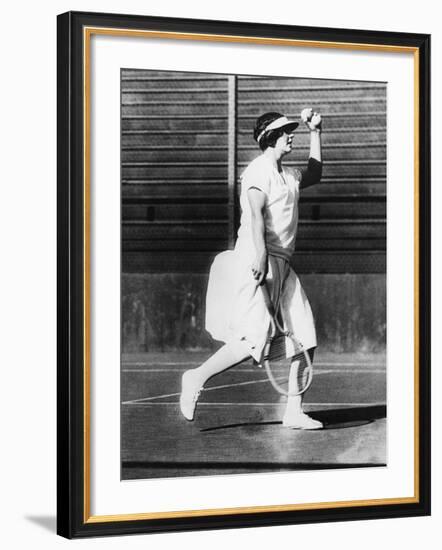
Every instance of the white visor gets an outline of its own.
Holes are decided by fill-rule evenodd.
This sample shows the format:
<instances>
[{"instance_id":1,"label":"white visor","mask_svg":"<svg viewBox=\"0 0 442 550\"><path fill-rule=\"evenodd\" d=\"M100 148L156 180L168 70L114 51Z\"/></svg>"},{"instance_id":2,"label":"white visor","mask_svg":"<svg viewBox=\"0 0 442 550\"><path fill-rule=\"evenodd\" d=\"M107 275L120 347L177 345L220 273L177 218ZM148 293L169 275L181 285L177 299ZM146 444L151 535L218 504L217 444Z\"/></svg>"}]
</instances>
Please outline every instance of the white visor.
<instances>
[{"instance_id":1,"label":"white visor","mask_svg":"<svg viewBox=\"0 0 442 550\"><path fill-rule=\"evenodd\" d=\"M295 130L298 127L299 123L288 119L285 115L276 119L267 126L258 136L256 140L258 143L265 133L269 131L278 129L287 126L292 126L291 130Z\"/></svg>"}]
</instances>

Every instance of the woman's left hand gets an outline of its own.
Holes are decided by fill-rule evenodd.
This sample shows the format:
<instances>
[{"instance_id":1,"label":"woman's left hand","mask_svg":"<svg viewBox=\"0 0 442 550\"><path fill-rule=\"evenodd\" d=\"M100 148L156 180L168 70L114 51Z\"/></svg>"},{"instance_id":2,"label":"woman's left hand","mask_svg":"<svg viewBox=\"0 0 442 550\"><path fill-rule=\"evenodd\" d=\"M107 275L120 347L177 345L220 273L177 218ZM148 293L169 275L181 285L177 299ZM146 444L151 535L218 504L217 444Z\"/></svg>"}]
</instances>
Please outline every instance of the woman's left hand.
<instances>
[{"instance_id":1,"label":"woman's left hand","mask_svg":"<svg viewBox=\"0 0 442 550\"><path fill-rule=\"evenodd\" d=\"M301 118L310 131L315 131L321 128L322 118L320 113L314 112L312 108L305 108L301 113Z\"/></svg>"}]
</instances>

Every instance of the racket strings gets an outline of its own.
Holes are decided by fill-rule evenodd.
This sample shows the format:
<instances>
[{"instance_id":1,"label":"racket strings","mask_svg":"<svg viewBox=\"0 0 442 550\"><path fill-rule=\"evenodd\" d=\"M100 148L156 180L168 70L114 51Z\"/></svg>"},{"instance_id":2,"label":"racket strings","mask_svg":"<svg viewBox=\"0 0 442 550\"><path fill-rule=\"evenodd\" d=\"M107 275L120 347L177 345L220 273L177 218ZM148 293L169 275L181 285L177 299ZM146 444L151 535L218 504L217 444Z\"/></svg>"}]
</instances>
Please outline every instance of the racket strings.
<instances>
[{"instance_id":1,"label":"racket strings","mask_svg":"<svg viewBox=\"0 0 442 550\"><path fill-rule=\"evenodd\" d=\"M313 369L311 361L307 351L298 343L292 338L284 334L280 334L269 339L266 348L261 364L264 366L269 379L272 385L277 392L283 395L292 396L300 395L306 392L311 385L313 373ZM287 345L291 345L287 354ZM293 349L295 349L295 355L293 355ZM286 341L290 340L290 344Z\"/></svg>"},{"instance_id":2,"label":"racket strings","mask_svg":"<svg viewBox=\"0 0 442 550\"><path fill-rule=\"evenodd\" d=\"M270 323L269 332L261 363L265 368L268 377L272 385L277 392L286 396L296 396L305 393L311 385L313 374L313 370L310 356L301 343L296 340L293 334L285 329L279 304L279 295L273 304L268 290L265 284L261 286L265 303L270 316ZM287 389L282 387L278 381L281 378L284 378L288 385ZM274 376L273 371L282 373L282 377L278 376L278 380ZM288 343L289 349L286 348Z\"/></svg>"},{"instance_id":3,"label":"racket strings","mask_svg":"<svg viewBox=\"0 0 442 550\"><path fill-rule=\"evenodd\" d=\"M279 334L273 337L269 337L268 344L269 342L269 348L267 358L272 361L282 360L286 359L291 362L295 357L306 360L303 357L303 348L301 344L294 341L293 337L286 333L284 334ZM287 341L288 337L290 339L292 344L291 349L289 353L287 353Z\"/></svg>"}]
</instances>

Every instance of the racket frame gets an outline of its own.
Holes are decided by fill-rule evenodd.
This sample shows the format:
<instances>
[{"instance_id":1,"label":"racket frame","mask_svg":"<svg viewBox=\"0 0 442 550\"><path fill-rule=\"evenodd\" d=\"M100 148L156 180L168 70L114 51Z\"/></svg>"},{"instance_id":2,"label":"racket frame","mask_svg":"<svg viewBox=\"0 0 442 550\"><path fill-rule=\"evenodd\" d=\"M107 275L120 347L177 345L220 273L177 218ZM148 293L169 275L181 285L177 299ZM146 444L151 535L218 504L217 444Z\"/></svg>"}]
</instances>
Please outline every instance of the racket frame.
<instances>
[{"instance_id":1,"label":"racket frame","mask_svg":"<svg viewBox=\"0 0 442 550\"><path fill-rule=\"evenodd\" d=\"M292 332L284 329L279 322L265 282L261 286L264 299L270 318L270 324L267 338L260 363L264 368L271 384L278 393L287 397L293 397L302 395L310 388L313 378L313 367L310 355L301 342L297 340ZM272 343L274 339L281 336L291 339L293 343L296 355L292 356L292 360L302 355L306 363L305 371L307 371L307 380L300 390L294 392L286 390L279 384L273 374L270 363L270 355Z\"/></svg>"}]
</instances>

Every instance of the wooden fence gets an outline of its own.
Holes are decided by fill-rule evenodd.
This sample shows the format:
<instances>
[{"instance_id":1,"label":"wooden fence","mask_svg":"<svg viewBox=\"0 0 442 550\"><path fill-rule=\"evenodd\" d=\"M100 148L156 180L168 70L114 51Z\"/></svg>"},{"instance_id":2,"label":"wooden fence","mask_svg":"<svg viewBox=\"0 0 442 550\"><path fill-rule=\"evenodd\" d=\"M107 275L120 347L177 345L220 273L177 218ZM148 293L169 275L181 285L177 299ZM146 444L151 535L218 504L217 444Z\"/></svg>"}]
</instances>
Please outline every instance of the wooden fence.
<instances>
[{"instance_id":1,"label":"wooden fence","mask_svg":"<svg viewBox=\"0 0 442 550\"><path fill-rule=\"evenodd\" d=\"M301 109L309 105L323 114L324 126L322 135L324 168L321 183L304 191L300 203L300 220L296 252L293 260L296 270L301 273L384 273L386 245L386 83L220 75L139 70L121 70L122 233L123 273L205 273L215 253L233 246L239 217L239 174L259 152L252 135L256 117L267 111L277 111L298 119ZM284 162L290 166L302 167L308 162L309 132L301 126L296 132L296 149Z\"/></svg>"}]
</instances>

